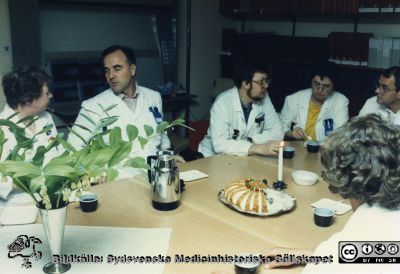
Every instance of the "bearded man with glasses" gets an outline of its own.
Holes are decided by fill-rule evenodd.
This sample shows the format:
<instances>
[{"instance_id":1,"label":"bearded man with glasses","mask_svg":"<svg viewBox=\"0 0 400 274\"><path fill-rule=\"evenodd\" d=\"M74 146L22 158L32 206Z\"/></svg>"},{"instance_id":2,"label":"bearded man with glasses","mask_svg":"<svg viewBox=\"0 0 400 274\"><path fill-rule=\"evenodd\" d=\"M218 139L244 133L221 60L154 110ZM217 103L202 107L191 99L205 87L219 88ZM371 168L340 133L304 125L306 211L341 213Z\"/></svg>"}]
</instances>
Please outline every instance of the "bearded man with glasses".
<instances>
[{"instance_id":1,"label":"bearded man with glasses","mask_svg":"<svg viewBox=\"0 0 400 274\"><path fill-rule=\"evenodd\" d=\"M281 111L280 117L283 129L285 133L285 138L289 140L306 140L323 141L332 131L341 126L348 120L348 99L342 94L334 90L334 85L333 68L328 66L319 68L314 74L311 83L311 88L299 91L286 97L284 105Z\"/></svg>"},{"instance_id":2,"label":"bearded man with glasses","mask_svg":"<svg viewBox=\"0 0 400 274\"><path fill-rule=\"evenodd\" d=\"M234 81L236 86L221 93L216 99L210 111L210 124L207 134L200 144L198 151L206 157L221 153L242 156L255 154L260 155L276 155L280 145L278 141L282 140L283 134L278 116L267 92L270 81L267 73L264 69L251 65L242 65L236 68Z\"/></svg>"},{"instance_id":3,"label":"bearded man with glasses","mask_svg":"<svg viewBox=\"0 0 400 274\"><path fill-rule=\"evenodd\" d=\"M381 116L385 120L391 123L396 125L400 125L400 67L394 66L383 71L380 75L379 80L377 86L375 90L376 96L373 97L367 100L360 112L358 116L363 116L371 113L375 113Z\"/></svg>"}]
</instances>

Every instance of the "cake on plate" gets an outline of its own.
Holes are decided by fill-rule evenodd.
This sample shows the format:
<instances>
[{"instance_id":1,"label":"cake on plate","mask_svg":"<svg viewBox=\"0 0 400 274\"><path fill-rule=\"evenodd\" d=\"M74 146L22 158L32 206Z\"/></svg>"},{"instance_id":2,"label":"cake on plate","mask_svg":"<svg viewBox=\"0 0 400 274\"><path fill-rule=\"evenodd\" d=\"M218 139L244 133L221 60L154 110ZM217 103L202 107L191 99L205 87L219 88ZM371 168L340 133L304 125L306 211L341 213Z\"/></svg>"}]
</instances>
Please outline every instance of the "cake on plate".
<instances>
[{"instance_id":1,"label":"cake on plate","mask_svg":"<svg viewBox=\"0 0 400 274\"><path fill-rule=\"evenodd\" d=\"M249 212L264 213L268 212L266 192L264 192L268 186L261 181L249 178L245 179L238 180L228 185L224 190L225 198L227 202L235 205L245 211Z\"/></svg>"},{"instance_id":2,"label":"cake on plate","mask_svg":"<svg viewBox=\"0 0 400 274\"><path fill-rule=\"evenodd\" d=\"M282 191L278 191L270 188L263 181L251 178L240 179L233 182L226 186L221 193L224 199L220 200L232 206L236 209L243 212L264 216L276 214L280 212L290 210L294 205L294 198Z\"/></svg>"}]
</instances>

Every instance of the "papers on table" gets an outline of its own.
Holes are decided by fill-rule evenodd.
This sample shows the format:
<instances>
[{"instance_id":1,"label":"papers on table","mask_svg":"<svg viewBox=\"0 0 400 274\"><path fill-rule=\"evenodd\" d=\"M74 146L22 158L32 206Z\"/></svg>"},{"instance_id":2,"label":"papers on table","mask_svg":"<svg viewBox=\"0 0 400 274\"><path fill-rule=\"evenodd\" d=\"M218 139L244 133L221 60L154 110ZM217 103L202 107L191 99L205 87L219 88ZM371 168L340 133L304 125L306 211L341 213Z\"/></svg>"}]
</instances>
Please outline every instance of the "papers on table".
<instances>
[{"instance_id":1,"label":"papers on table","mask_svg":"<svg viewBox=\"0 0 400 274\"><path fill-rule=\"evenodd\" d=\"M188 181L192 181L209 177L210 176L198 170L190 170L188 171L184 171L179 173L180 179L181 179L187 182Z\"/></svg>"},{"instance_id":2,"label":"papers on table","mask_svg":"<svg viewBox=\"0 0 400 274\"><path fill-rule=\"evenodd\" d=\"M92 263L88 262L72 263L72 268L67 272L71 274L98 273L102 273L106 274L115 273L133 273L162 274L165 264L159 260L166 256L170 240L171 228L131 228L80 226L66 226L65 231L62 252L63 257L68 256L82 259L96 256L102 258L102 262ZM46 263L51 261L50 250L44 232L42 225L34 225L0 227L0 246L2 246L4 251L0 253L0 257L1 273L13 274L14 273L42 273L42 268ZM19 235L26 235L29 237L35 237L40 239L43 244L35 244L36 251L42 252L42 258L38 260L31 258L32 267L28 269L21 267L24 259L20 256L9 259L7 247L15 241ZM152 258L153 262L127 261L130 259L135 260L147 258ZM22 251L30 253L32 249L27 248Z\"/></svg>"},{"instance_id":3,"label":"papers on table","mask_svg":"<svg viewBox=\"0 0 400 274\"><path fill-rule=\"evenodd\" d=\"M30 224L35 222L38 214L38 210L32 197L27 193L23 192L14 189L6 199L0 199L0 225L11 225ZM37 194L35 199L40 199Z\"/></svg>"},{"instance_id":4,"label":"papers on table","mask_svg":"<svg viewBox=\"0 0 400 274\"><path fill-rule=\"evenodd\" d=\"M12 192L7 198L8 199L1 199L0 197L0 208L8 206L17 206L29 203L33 203L33 201L32 197L28 194L24 192L20 192L14 191L16 192Z\"/></svg>"},{"instance_id":5,"label":"papers on table","mask_svg":"<svg viewBox=\"0 0 400 274\"><path fill-rule=\"evenodd\" d=\"M330 199L324 198L310 205L313 207L328 208L334 211L336 215L341 215L351 210L351 206L347 204L342 203L342 201L335 201Z\"/></svg>"},{"instance_id":6,"label":"papers on table","mask_svg":"<svg viewBox=\"0 0 400 274\"><path fill-rule=\"evenodd\" d=\"M0 224L3 225L11 225L30 224L35 222L37 217L38 212L38 208L34 205L27 205L25 206L8 206L4 208L0 215Z\"/></svg>"}]
</instances>

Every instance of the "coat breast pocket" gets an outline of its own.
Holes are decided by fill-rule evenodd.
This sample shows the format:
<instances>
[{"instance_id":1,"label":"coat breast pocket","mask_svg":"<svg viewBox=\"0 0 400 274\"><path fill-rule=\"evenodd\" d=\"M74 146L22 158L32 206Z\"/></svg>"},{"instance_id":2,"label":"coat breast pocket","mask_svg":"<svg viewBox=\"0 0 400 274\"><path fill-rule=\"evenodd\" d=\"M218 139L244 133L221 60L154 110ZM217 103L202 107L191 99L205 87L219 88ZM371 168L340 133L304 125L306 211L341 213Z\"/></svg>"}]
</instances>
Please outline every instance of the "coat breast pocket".
<instances>
[{"instance_id":1,"label":"coat breast pocket","mask_svg":"<svg viewBox=\"0 0 400 274\"><path fill-rule=\"evenodd\" d=\"M261 133L263 130L265 122L265 114L263 113L259 115L255 118L255 123L257 130L258 133Z\"/></svg>"}]
</instances>

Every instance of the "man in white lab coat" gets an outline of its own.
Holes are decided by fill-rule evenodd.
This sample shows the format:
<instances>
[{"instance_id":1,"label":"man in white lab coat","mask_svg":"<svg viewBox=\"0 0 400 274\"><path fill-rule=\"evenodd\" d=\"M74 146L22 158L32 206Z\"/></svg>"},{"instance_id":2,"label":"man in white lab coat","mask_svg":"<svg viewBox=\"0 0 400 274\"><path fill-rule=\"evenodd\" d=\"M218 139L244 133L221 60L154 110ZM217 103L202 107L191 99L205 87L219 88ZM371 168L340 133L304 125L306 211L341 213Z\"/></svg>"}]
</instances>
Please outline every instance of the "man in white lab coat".
<instances>
[{"instance_id":1,"label":"man in white lab coat","mask_svg":"<svg viewBox=\"0 0 400 274\"><path fill-rule=\"evenodd\" d=\"M85 116L90 117L96 124L102 118L107 117L103 110L114 105L116 106L107 112L109 116L118 116L118 120L108 128L120 127L123 140L128 140L126 129L127 125L131 124L137 127L139 131L139 136L146 136L144 129L144 125L148 125L154 128L163 120L162 101L160 93L138 85L135 80L137 66L136 65L136 58L132 49L118 45L114 45L104 50L102 54L105 76L110 88L90 99L83 102L81 109L75 123L94 131L94 126ZM146 159L150 155L155 155L158 149L166 149L170 147L170 142L165 132L163 134L152 137L142 150L139 143L135 144L132 149L132 155L144 157ZM141 172L137 169L129 168L120 168L119 178L130 177ZM87 141L96 133L90 132L74 125L73 130L75 131ZM85 145L83 141L74 134L70 133L68 141L77 148L81 148Z\"/></svg>"},{"instance_id":2,"label":"man in white lab coat","mask_svg":"<svg viewBox=\"0 0 400 274\"><path fill-rule=\"evenodd\" d=\"M47 147L58 133L51 115L46 110L47 106L52 95L49 90L48 85L50 81L50 77L42 70L35 67L25 66L18 68L7 74L3 77L2 82L5 97L7 102L0 114L0 119L6 119L12 116L11 121L25 128L25 136L31 138L35 136L36 142L33 143L32 147L25 152L25 156L27 160L32 160L38 147L42 146ZM17 145L17 141L14 135L7 126L0 126L7 140L3 145L3 149L0 157L1 161L6 160L9 155ZM12 189L12 181L10 177L3 178L0 173L0 198L6 199ZM60 147L55 147L45 154L45 158L43 164L45 164L63 151ZM32 124L30 119L20 123L17 122L28 116L33 116L35 119ZM46 132L39 134L44 128L48 128Z\"/></svg>"},{"instance_id":3,"label":"man in white lab coat","mask_svg":"<svg viewBox=\"0 0 400 274\"><path fill-rule=\"evenodd\" d=\"M331 67L321 67L314 75L311 82L311 88L299 91L286 97L284 105L281 111L280 117L285 137L289 139L300 140L311 139L315 141L323 141L332 131L341 126L348 120L348 99L342 94L334 90L334 81Z\"/></svg>"},{"instance_id":4,"label":"man in white lab coat","mask_svg":"<svg viewBox=\"0 0 400 274\"><path fill-rule=\"evenodd\" d=\"M222 93L218 96L211 109L210 116L210 124L207 134L200 144L198 151L206 157L221 153L236 155L241 156L254 154L263 155L275 155L279 147L279 142L273 140L282 140L283 136L279 119L275 111L275 109L267 93L267 89L270 81L268 75L265 71L254 66L243 66L237 70L234 81L236 86Z\"/></svg>"},{"instance_id":5,"label":"man in white lab coat","mask_svg":"<svg viewBox=\"0 0 400 274\"><path fill-rule=\"evenodd\" d=\"M367 100L360 112L358 116L363 116L371 113L375 113L380 115L384 119L395 125L400 125L400 67L394 66L383 71L379 78L379 82L375 91L377 96L375 96Z\"/></svg>"}]
</instances>

